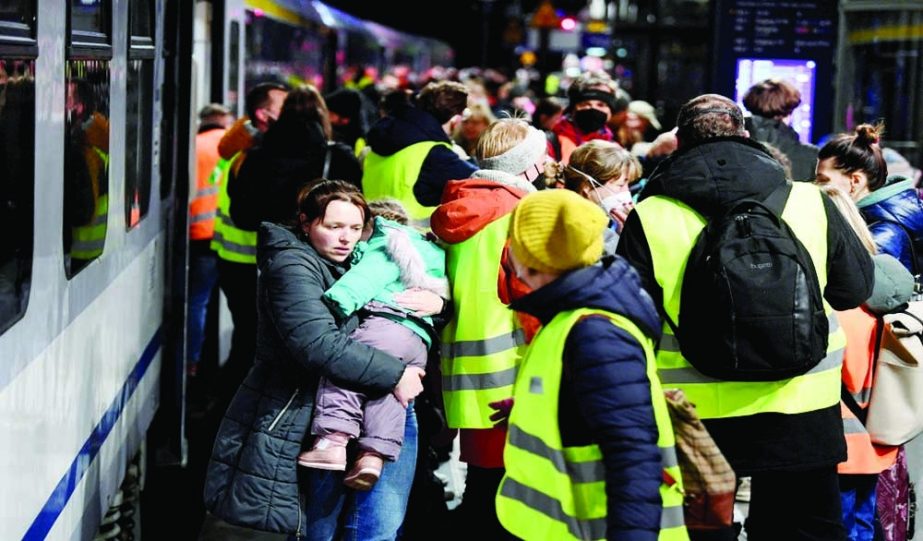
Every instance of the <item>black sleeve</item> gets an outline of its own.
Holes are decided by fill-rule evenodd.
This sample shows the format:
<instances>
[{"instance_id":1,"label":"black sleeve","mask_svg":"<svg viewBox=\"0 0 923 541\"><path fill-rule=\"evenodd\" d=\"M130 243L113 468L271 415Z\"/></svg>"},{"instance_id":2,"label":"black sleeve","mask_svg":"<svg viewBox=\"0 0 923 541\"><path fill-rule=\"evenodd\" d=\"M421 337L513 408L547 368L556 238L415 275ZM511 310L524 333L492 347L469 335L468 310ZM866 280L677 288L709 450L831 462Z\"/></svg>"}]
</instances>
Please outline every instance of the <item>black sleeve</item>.
<instances>
[{"instance_id":1,"label":"black sleeve","mask_svg":"<svg viewBox=\"0 0 923 541\"><path fill-rule=\"evenodd\" d=\"M448 181L453 180L468 179L476 169L474 165L464 160L452 150L442 145L438 145L432 148L424 160L416 183L413 189L415 197L420 204L426 206L436 206L440 204L444 188Z\"/></svg>"},{"instance_id":2,"label":"black sleeve","mask_svg":"<svg viewBox=\"0 0 923 541\"><path fill-rule=\"evenodd\" d=\"M863 303L871 296L874 284L874 265L868 252L862 245L854 231L827 195L822 194L828 223L827 234L828 253L827 258L827 282L824 292L824 297L835 310L845 310L857 307Z\"/></svg>"},{"instance_id":3,"label":"black sleeve","mask_svg":"<svg viewBox=\"0 0 923 541\"><path fill-rule=\"evenodd\" d=\"M246 157L235 175L233 162L226 178L228 196L230 200L229 213L234 225L238 228L250 231L255 231L263 219L261 215L261 209L265 204L265 190L259 190L263 165L262 155L257 149L244 156Z\"/></svg>"},{"instance_id":4,"label":"black sleeve","mask_svg":"<svg viewBox=\"0 0 923 541\"><path fill-rule=\"evenodd\" d=\"M659 311L663 304L663 295L661 287L657 284L654 274L653 261L643 228L637 212L630 212L621 232L616 250L616 254L625 258L637 272L640 278L642 287L648 292Z\"/></svg>"},{"instance_id":5,"label":"black sleeve","mask_svg":"<svg viewBox=\"0 0 923 541\"><path fill-rule=\"evenodd\" d=\"M605 468L607 504L607 540L655 541L658 537L662 504L659 490L662 479L662 461L657 443L658 431L654 414L645 354L639 343L626 331L613 325L606 317L587 317L574 326L566 341L563 385L569 385L581 416L589 433L601 449Z\"/></svg>"},{"instance_id":6,"label":"black sleeve","mask_svg":"<svg viewBox=\"0 0 923 541\"><path fill-rule=\"evenodd\" d=\"M329 179L343 180L357 187L361 190L362 169L358 159L349 147L342 144L338 143L329 147L331 154L331 162L327 177Z\"/></svg>"}]
</instances>

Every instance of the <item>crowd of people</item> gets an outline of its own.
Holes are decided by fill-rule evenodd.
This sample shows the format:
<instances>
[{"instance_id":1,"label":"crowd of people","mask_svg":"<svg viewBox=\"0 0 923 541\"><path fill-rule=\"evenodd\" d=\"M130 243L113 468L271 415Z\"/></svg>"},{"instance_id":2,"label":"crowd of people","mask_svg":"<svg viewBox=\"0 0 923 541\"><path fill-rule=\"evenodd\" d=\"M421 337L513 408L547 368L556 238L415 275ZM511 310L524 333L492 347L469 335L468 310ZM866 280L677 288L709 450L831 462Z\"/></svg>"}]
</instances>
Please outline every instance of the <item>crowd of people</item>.
<instances>
[{"instance_id":1,"label":"crowd of people","mask_svg":"<svg viewBox=\"0 0 923 541\"><path fill-rule=\"evenodd\" d=\"M291 89L270 82L254 86L246 97L247 116L236 121L219 105L202 110L196 197L191 204L189 375L196 378L208 299L217 283L227 297L234 324L233 346L214 391L221 418L208 464L204 498L208 511L232 524L313 540L423 538L410 519L429 496L414 498L432 478L433 456L456 438L466 471L465 492L438 537L495 539L732 540L744 526L749 540L905 540L907 515L893 512L895 501L875 498L909 483L902 448L874 444L859 420L872 384L879 317L907 305L923 260L923 209L915 179L889 175L878 126L864 125L831 138L820 148L802 143L787 122L800 101L797 89L782 80L763 81L746 93L747 117L733 100L710 93L685 102L672 129L666 131L651 104L630 98L605 72L589 71L571 81L565 97L499 105L478 81L432 81L416 92L398 90L376 97L346 86L326 96L311 86ZM707 529L685 527L683 486L664 389L682 389L739 479L751 483L746 523ZM778 278L788 266L748 260L743 284L733 323L689 314L718 314L724 299L685 287L703 243L734 212L728 231L760 230L760 212L772 217L801 261L795 286ZM726 355L716 336L726 336L737 372L710 371L700 358ZM855 396L860 416L840 398ZM765 336L768 318L779 332Z\"/></svg>"}]
</instances>

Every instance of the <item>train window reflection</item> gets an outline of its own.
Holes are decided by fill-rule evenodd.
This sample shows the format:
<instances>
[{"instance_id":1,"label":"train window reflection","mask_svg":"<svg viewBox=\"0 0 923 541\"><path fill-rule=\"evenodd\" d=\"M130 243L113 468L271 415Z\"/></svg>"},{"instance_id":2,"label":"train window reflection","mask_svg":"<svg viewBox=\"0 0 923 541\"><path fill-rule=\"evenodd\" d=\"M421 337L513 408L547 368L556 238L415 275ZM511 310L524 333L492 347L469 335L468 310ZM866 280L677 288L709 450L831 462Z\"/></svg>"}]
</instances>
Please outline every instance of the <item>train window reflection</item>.
<instances>
[{"instance_id":1,"label":"train window reflection","mask_svg":"<svg viewBox=\"0 0 923 541\"><path fill-rule=\"evenodd\" d=\"M151 192L152 99L153 85L153 60L134 59L129 61L126 112L126 138L125 207L127 228L131 228L138 224L148 211Z\"/></svg>"},{"instance_id":2,"label":"train window reflection","mask_svg":"<svg viewBox=\"0 0 923 541\"><path fill-rule=\"evenodd\" d=\"M240 77L239 69L240 47L240 24L236 21L232 21L230 25L229 43L228 88L226 102L231 111L236 112L238 105L238 100Z\"/></svg>"},{"instance_id":3,"label":"train window reflection","mask_svg":"<svg viewBox=\"0 0 923 541\"><path fill-rule=\"evenodd\" d=\"M131 37L142 37L153 38L153 23L152 2L149 0L130 0L129 9Z\"/></svg>"},{"instance_id":4,"label":"train window reflection","mask_svg":"<svg viewBox=\"0 0 923 541\"><path fill-rule=\"evenodd\" d=\"M65 268L68 278L73 276L102 254L106 235L109 199L109 62L102 60L68 60L65 67L66 83L65 151L63 227L63 239Z\"/></svg>"},{"instance_id":5,"label":"train window reflection","mask_svg":"<svg viewBox=\"0 0 923 541\"><path fill-rule=\"evenodd\" d=\"M31 60L0 59L0 161L5 171L0 177L0 231L4 232L0 245L0 332L5 331L25 313L29 295L31 278L33 245L35 135L35 62Z\"/></svg>"},{"instance_id":6,"label":"train window reflection","mask_svg":"<svg viewBox=\"0 0 923 541\"><path fill-rule=\"evenodd\" d=\"M108 15L105 8L106 0L72 0L71 5L71 27L73 31L96 33L105 35L109 35L108 22Z\"/></svg>"},{"instance_id":7,"label":"train window reflection","mask_svg":"<svg viewBox=\"0 0 923 541\"><path fill-rule=\"evenodd\" d=\"M0 0L0 28L17 27L23 26L28 28L34 27L35 15L35 9L34 0Z\"/></svg>"}]
</instances>

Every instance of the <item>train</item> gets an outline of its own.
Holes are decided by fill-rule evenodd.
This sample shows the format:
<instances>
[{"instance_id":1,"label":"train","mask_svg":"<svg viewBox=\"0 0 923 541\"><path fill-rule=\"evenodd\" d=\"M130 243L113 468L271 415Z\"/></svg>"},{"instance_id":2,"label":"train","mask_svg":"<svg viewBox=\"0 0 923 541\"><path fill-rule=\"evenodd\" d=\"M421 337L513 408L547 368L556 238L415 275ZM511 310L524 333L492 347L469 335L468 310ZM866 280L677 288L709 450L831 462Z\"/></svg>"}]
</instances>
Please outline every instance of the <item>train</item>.
<instances>
[{"instance_id":1,"label":"train","mask_svg":"<svg viewBox=\"0 0 923 541\"><path fill-rule=\"evenodd\" d=\"M181 0L11 0L0 5L0 151L4 171L0 175L0 223L4 227L0 258L0 480L0 539L131 539L139 537L138 492L151 465L186 463L184 350L188 213L196 112L206 102L221 102L242 115L244 89L255 82L278 79L293 85L308 82L329 90L347 65L386 70L398 63L419 70L450 61L453 53L444 42L405 33L351 16L316 1L219 0L192 2Z\"/></svg>"}]
</instances>

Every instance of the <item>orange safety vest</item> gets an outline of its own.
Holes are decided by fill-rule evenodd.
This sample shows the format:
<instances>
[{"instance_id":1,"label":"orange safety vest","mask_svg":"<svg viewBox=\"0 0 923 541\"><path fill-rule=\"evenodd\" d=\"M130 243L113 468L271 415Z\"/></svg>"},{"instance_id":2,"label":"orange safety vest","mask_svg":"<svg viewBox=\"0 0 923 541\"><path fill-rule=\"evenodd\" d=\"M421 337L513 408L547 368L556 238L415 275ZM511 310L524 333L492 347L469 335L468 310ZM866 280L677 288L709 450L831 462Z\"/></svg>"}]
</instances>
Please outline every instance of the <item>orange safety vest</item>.
<instances>
[{"instance_id":1,"label":"orange safety vest","mask_svg":"<svg viewBox=\"0 0 923 541\"><path fill-rule=\"evenodd\" d=\"M196 159L197 163L196 182L196 190L189 205L189 240L208 240L213 238L218 199L218 188L221 175L214 175L220 157L218 151L218 144L225 133L226 129L212 129L196 135Z\"/></svg>"},{"instance_id":2,"label":"orange safety vest","mask_svg":"<svg viewBox=\"0 0 923 541\"><path fill-rule=\"evenodd\" d=\"M868 407L873 380L873 366L876 352L877 336L877 319L864 308L861 307L836 313L839 322L847 337L842 374L843 383L861 409ZM868 433L860 421L841 400L840 404L847 446L848 459L838 465L838 474L878 474L895 463L898 447L882 446L872 443Z\"/></svg>"}]
</instances>

